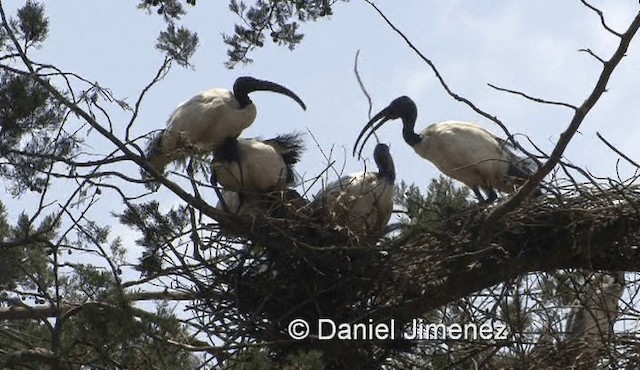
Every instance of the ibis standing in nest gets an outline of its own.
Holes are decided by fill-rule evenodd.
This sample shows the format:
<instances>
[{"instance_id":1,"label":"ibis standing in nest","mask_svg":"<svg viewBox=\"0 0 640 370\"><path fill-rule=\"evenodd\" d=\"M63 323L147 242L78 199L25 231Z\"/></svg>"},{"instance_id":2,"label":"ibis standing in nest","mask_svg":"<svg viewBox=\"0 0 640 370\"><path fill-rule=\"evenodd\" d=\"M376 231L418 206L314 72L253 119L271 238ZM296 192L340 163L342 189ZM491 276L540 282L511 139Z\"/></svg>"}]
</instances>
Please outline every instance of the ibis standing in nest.
<instances>
[{"instance_id":1,"label":"ibis standing in nest","mask_svg":"<svg viewBox=\"0 0 640 370\"><path fill-rule=\"evenodd\" d=\"M212 182L214 186L218 183L226 190L243 193L263 193L285 189L288 185L293 185L295 181L295 175L293 167L298 161L304 148L300 133L282 135L268 140L237 138L227 138L214 153L214 159L211 165L212 171Z\"/></svg>"},{"instance_id":2,"label":"ibis standing in nest","mask_svg":"<svg viewBox=\"0 0 640 370\"><path fill-rule=\"evenodd\" d=\"M513 192L515 186L523 184L538 168L530 158L521 158L514 154L512 146L478 125L456 121L448 121L432 124L418 134L414 130L417 117L417 109L415 104L409 97L403 96L392 101L390 105L375 115L361 131L354 145L353 154L357 152L357 147L367 130L371 130L363 139L359 154L369 137L387 121L401 118L403 125L403 139L420 156L430 161L442 172L448 176L460 181L471 188L481 204L494 202L497 198L496 189L503 192ZM487 199L482 196L481 189L485 191Z\"/></svg>"},{"instance_id":3,"label":"ibis standing in nest","mask_svg":"<svg viewBox=\"0 0 640 370\"><path fill-rule=\"evenodd\" d=\"M227 138L237 138L241 132L252 124L256 117L256 107L249 98L249 94L255 91L271 91L288 96L297 102L302 108L306 109L304 102L293 92L287 88L276 83L249 77L240 77L235 81L232 92L226 89L215 88L200 93L178 106L169 118L166 129L151 142L147 152L147 160L154 169L162 173L168 164L174 161L183 161L188 157L194 154L214 152Z\"/></svg>"},{"instance_id":4,"label":"ibis standing in nest","mask_svg":"<svg viewBox=\"0 0 640 370\"><path fill-rule=\"evenodd\" d=\"M345 176L327 185L324 190L317 194L313 203L322 210L331 222L345 227L359 238L366 236L378 236L382 233L390 218L393 210L395 171L393 160L386 144L378 144L374 151L374 160L378 168L378 172L359 172Z\"/></svg>"}]
</instances>

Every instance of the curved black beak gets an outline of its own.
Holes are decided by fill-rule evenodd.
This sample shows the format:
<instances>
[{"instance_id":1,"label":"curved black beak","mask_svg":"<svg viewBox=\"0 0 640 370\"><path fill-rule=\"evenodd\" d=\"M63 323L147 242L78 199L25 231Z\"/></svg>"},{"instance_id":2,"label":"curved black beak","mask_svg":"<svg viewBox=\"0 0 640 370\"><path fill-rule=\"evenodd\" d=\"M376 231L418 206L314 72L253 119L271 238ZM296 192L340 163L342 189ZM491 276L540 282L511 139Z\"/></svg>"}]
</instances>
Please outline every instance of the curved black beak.
<instances>
[{"instance_id":1,"label":"curved black beak","mask_svg":"<svg viewBox=\"0 0 640 370\"><path fill-rule=\"evenodd\" d=\"M306 111L306 105L293 91L279 84L269 81L256 79L251 77L239 77L234 84L233 91L236 98L240 101L244 100L249 101L248 94L254 91L270 91L285 95L293 99Z\"/></svg>"},{"instance_id":2,"label":"curved black beak","mask_svg":"<svg viewBox=\"0 0 640 370\"><path fill-rule=\"evenodd\" d=\"M379 129L385 122L392 118L389 114L390 107L387 107L375 115L365 126L361 131L354 145L352 155L355 156L358 144L367 130L371 129L362 142L360 149L358 151L358 158L361 158L361 153L367 141L375 131ZM381 121L377 123L377 121Z\"/></svg>"}]
</instances>

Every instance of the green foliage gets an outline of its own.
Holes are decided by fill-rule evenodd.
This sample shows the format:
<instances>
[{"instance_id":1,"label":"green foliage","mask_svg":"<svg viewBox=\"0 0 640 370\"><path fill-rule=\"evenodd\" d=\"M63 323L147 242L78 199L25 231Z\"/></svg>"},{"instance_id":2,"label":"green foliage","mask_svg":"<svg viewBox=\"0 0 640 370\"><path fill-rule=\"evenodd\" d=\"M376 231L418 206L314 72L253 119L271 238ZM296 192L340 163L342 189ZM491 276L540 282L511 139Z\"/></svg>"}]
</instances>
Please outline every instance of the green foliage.
<instances>
[{"instance_id":1,"label":"green foliage","mask_svg":"<svg viewBox=\"0 0 640 370\"><path fill-rule=\"evenodd\" d=\"M183 27L176 27L173 23L169 23L165 31L162 31L159 36L156 44L156 48L166 53L168 57L175 61L181 66L186 67L191 66L189 61L195 52L199 42L197 34L190 31Z\"/></svg>"},{"instance_id":2,"label":"green foliage","mask_svg":"<svg viewBox=\"0 0 640 370\"><path fill-rule=\"evenodd\" d=\"M4 207L0 207L0 240L6 240L6 244L0 246L0 291L12 290L19 286L28 289L36 290L42 293L52 282L53 278L49 263L49 257L52 252L49 240L54 237L58 226L57 221L51 216L45 217L38 227L34 228L33 224L26 214L20 214L16 226L10 228L6 222L6 215ZM34 298L38 304L40 299Z\"/></svg>"},{"instance_id":3,"label":"green foliage","mask_svg":"<svg viewBox=\"0 0 640 370\"><path fill-rule=\"evenodd\" d=\"M49 348L53 345L52 338L56 338L56 345L58 349L60 368L71 369L97 368L106 369L195 369L198 363L193 355L167 343L163 338L178 338L184 340L187 336L185 328L181 326L166 305L159 305L155 313L146 313L131 307L102 303L86 303L73 310L66 319L58 321L55 327L30 321L19 321L12 323L13 337L0 336L0 366L8 361L7 353L36 347Z\"/></svg>"},{"instance_id":4,"label":"green foliage","mask_svg":"<svg viewBox=\"0 0 640 370\"><path fill-rule=\"evenodd\" d=\"M190 60L197 48L199 42L197 33L189 30L182 26L177 26L176 24L186 12L181 0L141 0L137 8L144 9L150 14L155 13L162 16L167 25L166 29L160 32L156 42L156 48L165 53L167 57L184 67L191 67ZM195 0L186 0L186 4L195 5Z\"/></svg>"},{"instance_id":5,"label":"green foliage","mask_svg":"<svg viewBox=\"0 0 640 370\"><path fill-rule=\"evenodd\" d=\"M185 14L186 12L180 0L141 0L138 6L139 9L144 9L150 13L154 12L158 14L163 16L166 22L170 23L176 20L179 20L181 16ZM186 0L186 4L195 5L195 0Z\"/></svg>"},{"instance_id":6,"label":"green foliage","mask_svg":"<svg viewBox=\"0 0 640 370\"><path fill-rule=\"evenodd\" d=\"M230 0L229 9L241 18L242 24L235 25L233 34L223 34L224 42L229 45L227 67L232 68L239 63L249 63L253 61L248 57L248 53L257 47L263 47L268 34L269 38L275 43L293 49L303 40L303 34L299 32L299 22L315 21L321 18L330 16L333 12L332 7L338 0L306 0L272 1L258 0L252 5L248 5L245 1Z\"/></svg>"},{"instance_id":7,"label":"green foliage","mask_svg":"<svg viewBox=\"0 0 640 370\"><path fill-rule=\"evenodd\" d=\"M0 157L6 160L0 167L0 177L11 180L13 194L18 195L27 190L41 192L45 190L47 178L42 173L58 158L67 158L77 149L78 141L72 136L61 130L61 126L64 116L64 108L43 87L27 76L5 72L0 72Z\"/></svg>"},{"instance_id":8,"label":"green foliage","mask_svg":"<svg viewBox=\"0 0 640 370\"><path fill-rule=\"evenodd\" d=\"M239 0L229 0L229 9L239 17L240 22L235 25L232 33L223 33L223 39L229 48L227 52L228 60L225 64L228 68L232 68L239 63L246 64L253 61L248 55L254 49L265 45L267 37L274 43L281 46L285 46L292 50L302 41L304 36L300 31L300 24L331 16L336 2L349 0L257 0L253 2ZM175 31L175 24L186 12L183 3L195 6L196 0L141 0L137 8L161 15L168 25L166 31L162 31L157 43L157 47L183 66L190 66L188 61L198 44L198 38L197 34L182 27Z\"/></svg>"},{"instance_id":9,"label":"green foliage","mask_svg":"<svg viewBox=\"0 0 640 370\"><path fill-rule=\"evenodd\" d=\"M138 205L132 205L121 214L119 216L120 222L139 230L143 235L142 239L135 240L137 244L145 248L138 269L145 274L151 274L159 272L162 267L162 257L165 248L171 248L171 242L180 235L180 233L188 224L189 218L185 207L180 207L173 209L166 213L160 212L158 201L151 201L151 202Z\"/></svg>"},{"instance_id":10,"label":"green foliage","mask_svg":"<svg viewBox=\"0 0 640 370\"><path fill-rule=\"evenodd\" d=\"M25 40L26 44L34 44L43 42L46 38L48 34L48 19L45 15L45 9L44 4L40 4L29 0L24 6L17 11L19 32L18 34Z\"/></svg>"},{"instance_id":11,"label":"green foliage","mask_svg":"<svg viewBox=\"0 0 640 370\"><path fill-rule=\"evenodd\" d=\"M397 188L395 198L395 203L406 209L404 217L400 220L405 224L437 227L441 226L443 221L452 216L466 209L473 204L468 200L469 192L468 188L464 187L456 188L453 182L450 178L441 175L436 179L432 179L425 195L416 185L408 185L402 181Z\"/></svg>"},{"instance_id":12,"label":"green foliage","mask_svg":"<svg viewBox=\"0 0 640 370\"><path fill-rule=\"evenodd\" d=\"M326 367L321 352L313 350L305 351L297 351L287 356L282 363L278 363L269 356L268 352L261 348L248 348L237 353L229 360L227 365L234 370L268 370L272 369L297 370L309 370L322 369Z\"/></svg>"},{"instance_id":13,"label":"green foliage","mask_svg":"<svg viewBox=\"0 0 640 370\"><path fill-rule=\"evenodd\" d=\"M8 24L14 37L19 40L25 52L32 46L38 46L47 39L49 24L48 18L45 15L45 8L43 4L28 0L22 7L17 10L17 19L11 18L8 19ZM6 49L11 52L16 52L14 45L9 41L11 38L4 27L0 27L0 50Z\"/></svg>"}]
</instances>

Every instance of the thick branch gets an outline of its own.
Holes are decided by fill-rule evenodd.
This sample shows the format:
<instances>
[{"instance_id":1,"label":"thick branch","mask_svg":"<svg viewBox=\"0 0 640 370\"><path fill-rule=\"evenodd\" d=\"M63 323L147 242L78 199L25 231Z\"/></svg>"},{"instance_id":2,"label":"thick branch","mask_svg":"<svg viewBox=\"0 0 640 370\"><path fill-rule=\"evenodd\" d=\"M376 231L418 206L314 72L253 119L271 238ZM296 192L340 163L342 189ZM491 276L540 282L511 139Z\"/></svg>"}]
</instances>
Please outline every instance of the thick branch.
<instances>
[{"instance_id":1,"label":"thick branch","mask_svg":"<svg viewBox=\"0 0 640 370\"><path fill-rule=\"evenodd\" d=\"M14 306L10 307L0 307L0 320L31 320L44 319L61 316L62 313L75 312L80 306L63 306L59 310L52 306L36 306L32 307L24 306ZM159 300L182 301L189 301L197 298L193 293L179 292L160 291L158 292L137 292L125 294L125 300L130 301L146 301ZM91 302L85 302L83 305L91 304Z\"/></svg>"},{"instance_id":2,"label":"thick branch","mask_svg":"<svg viewBox=\"0 0 640 370\"><path fill-rule=\"evenodd\" d=\"M394 254L386 263L394 266L389 301L398 301L373 314L397 318L410 317L439 307L476 292L530 272L551 271L559 269L578 268L611 271L640 271L640 207L640 200L630 188L625 190L568 199L565 204L555 205L550 202L527 206L498 221L488 247L482 248L474 242L473 235L481 230L486 223L482 221L482 213L473 213L451 222L460 226L444 233L435 231L423 231L403 243L411 247ZM399 295L409 299L398 299Z\"/></svg>"}]
</instances>

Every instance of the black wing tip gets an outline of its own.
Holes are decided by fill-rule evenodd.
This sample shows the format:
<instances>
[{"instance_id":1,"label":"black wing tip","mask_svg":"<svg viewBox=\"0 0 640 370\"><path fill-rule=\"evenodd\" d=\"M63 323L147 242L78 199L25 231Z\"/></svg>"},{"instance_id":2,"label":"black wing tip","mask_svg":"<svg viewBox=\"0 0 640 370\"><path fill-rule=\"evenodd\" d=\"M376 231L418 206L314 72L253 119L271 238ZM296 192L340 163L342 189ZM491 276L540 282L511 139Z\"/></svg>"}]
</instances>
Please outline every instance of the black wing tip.
<instances>
[{"instance_id":1,"label":"black wing tip","mask_svg":"<svg viewBox=\"0 0 640 370\"><path fill-rule=\"evenodd\" d=\"M292 132L294 133L281 134L274 138L267 140L267 141L275 144L281 148L282 155L284 160L286 164L290 165L298 163L300 159L302 153L305 149L304 141L302 132Z\"/></svg>"}]
</instances>

